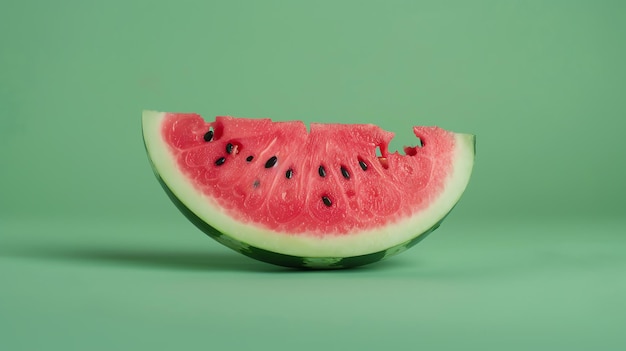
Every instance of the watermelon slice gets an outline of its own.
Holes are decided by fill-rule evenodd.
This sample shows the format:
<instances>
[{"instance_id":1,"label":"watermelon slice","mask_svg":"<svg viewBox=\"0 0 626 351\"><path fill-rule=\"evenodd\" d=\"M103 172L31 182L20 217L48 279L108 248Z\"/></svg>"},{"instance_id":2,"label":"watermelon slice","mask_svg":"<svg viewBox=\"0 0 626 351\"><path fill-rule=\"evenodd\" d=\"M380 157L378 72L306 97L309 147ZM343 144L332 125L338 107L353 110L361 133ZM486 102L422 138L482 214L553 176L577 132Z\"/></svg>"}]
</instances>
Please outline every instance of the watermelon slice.
<instances>
[{"instance_id":1,"label":"watermelon slice","mask_svg":"<svg viewBox=\"0 0 626 351\"><path fill-rule=\"evenodd\" d=\"M311 124L309 132L301 121L274 122L269 119L253 119L218 117L213 122L205 122L200 115L144 111L142 121L145 146L155 174L171 199L187 218L203 231L221 243L247 256L276 265L306 268L346 268L372 263L399 253L414 245L438 227L460 198L469 181L474 161L475 139L473 135L455 133L436 127L413 127L417 146L404 147L404 153L390 153L387 147L394 134L373 125Z\"/></svg>"}]
</instances>

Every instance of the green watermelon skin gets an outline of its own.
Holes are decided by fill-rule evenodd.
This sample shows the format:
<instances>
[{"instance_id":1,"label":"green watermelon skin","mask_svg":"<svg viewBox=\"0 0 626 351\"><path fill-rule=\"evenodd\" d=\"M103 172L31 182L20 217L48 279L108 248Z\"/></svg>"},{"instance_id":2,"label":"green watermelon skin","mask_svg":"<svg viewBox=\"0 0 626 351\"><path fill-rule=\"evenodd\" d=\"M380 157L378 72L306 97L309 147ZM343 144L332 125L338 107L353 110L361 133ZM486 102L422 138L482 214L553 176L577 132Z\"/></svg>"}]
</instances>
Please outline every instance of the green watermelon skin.
<instances>
[{"instance_id":1,"label":"green watermelon skin","mask_svg":"<svg viewBox=\"0 0 626 351\"><path fill-rule=\"evenodd\" d=\"M268 263L280 266L307 270L332 269L340 269L351 268L371 264L396 255L410 248L418 243L439 227L445 218L442 219L425 232L408 241L385 250L364 255L348 257L301 257L277 253L252 246L221 233L216 229L205 222L196 215L175 196L171 190L159 175L157 170L153 168L156 176L162 187L170 199L184 216L199 229L207 235L229 248L251 258Z\"/></svg>"},{"instance_id":2,"label":"green watermelon skin","mask_svg":"<svg viewBox=\"0 0 626 351\"><path fill-rule=\"evenodd\" d=\"M438 214L435 220L428 222L427 226L420 224L422 228L415 228L405 225L402 229L405 240L381 246L376 250L350 250L356 254L330 255L321 253L316 249L309 249L304 253L291 254L280 250L270 250L251 243L246 240L237 239L239 231L231 227L224 227L220 230L211 225L211 221L206 218L207 212L196 207L189 207L188 200L180 199L180 181L173 178L171 168L164 168L165 176L160 173L159 169L163 167L163 158L155 160L152 155L165 155L166 151L159 151L154 149L160 142L160 134L156 128L160 126L152 122L157 120L163 113L144 112L143 124L144 145L149 156L149 160L153 171L162 187L170 199L186 218L205 234L233 250L251 258L268 263L280 266L302 269L337 269L357 267L377 262L396 255L404 251L418 243L439 227L443 221L455 206L463 191L451 194L458 199L450 203L446 210ZM458 134L463 145L465 158L462 166L466 179L461 179L463 190L469 179L475 153L475 136L468 134ZM167 179L175 181L176 187L172 188ZM358 245L362 244L362 240L356 239L351 241ZM146 138L146 132L153 135ZM342 250L351 247L343 245ZM196 211L203 212L202 217Z\"/></svg>"},{"instance_id":3,"label":"green watermelon skin","mask_svg":"<svg viewBox=\"0 0 626 351\"><path fill-rule=\"evenodd\" d=\"M150 161L153 170L160 184L170 199L181 213L202 232L229 248L253 259L280 266L308 270L317 270L324 269L328 270L352 268L366 265L378 262L403 252L412 247L424 239L431 233L440 227L443 221L452 210L430 228L426 231L420 234L416 232L416 236L412 239L384 250L364 255L348 257L301 257L277 253L259 248L237 240L222 233L204 221L200 218L184 204L180 200L172 191L161 177L153 163ZM474 151L475 149L475 138L474 140Z\"/></svg>"}]
</instances>

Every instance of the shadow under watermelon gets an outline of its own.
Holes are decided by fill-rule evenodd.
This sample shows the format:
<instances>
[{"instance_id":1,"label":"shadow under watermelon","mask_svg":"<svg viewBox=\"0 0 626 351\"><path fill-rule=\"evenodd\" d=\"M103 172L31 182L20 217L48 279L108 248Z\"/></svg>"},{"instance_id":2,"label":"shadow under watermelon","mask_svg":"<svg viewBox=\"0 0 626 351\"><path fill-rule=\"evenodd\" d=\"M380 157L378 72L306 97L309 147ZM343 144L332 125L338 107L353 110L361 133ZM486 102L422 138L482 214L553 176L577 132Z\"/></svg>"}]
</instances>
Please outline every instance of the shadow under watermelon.
<instances>
[{"instance_id":1,"label":"shadow under watermelon","mask_svg":"<svg viewBox=\"0 0 626 351\"><path fill-rule=\"evenodd\" d=\"M151 249L108 247L91 247L31 246L1 250L0 256L16 257L37 260L68 262L80 262L84 264L101 264L113 266L184 271L215 271L279 273L317 272L314 270L303 270L277 266L261 262L229 251L219 252L208 252L204 250L176 249ZM394 268L403 264L403 260L396 259L381 262L377 264L364 266L340 271L345 273L354 272L370 272Z\"/></svg>"}]
</instances>

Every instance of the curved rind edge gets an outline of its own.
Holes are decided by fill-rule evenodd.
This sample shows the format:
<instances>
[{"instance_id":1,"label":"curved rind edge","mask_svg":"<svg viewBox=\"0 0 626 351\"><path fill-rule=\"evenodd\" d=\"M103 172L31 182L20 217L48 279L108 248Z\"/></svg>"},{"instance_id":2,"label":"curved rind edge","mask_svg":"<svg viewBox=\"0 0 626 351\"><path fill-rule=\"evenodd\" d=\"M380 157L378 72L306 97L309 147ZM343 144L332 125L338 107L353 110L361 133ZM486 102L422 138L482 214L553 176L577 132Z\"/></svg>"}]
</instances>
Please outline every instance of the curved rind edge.
<instances>
[{"instance_id":1,"label":"curved rind edge","mask_svg":"<svg viewBox=\"0 0 626 351\"><path fill-rule=\"evenodd\" d=\"M199 229L222 244L245 255L261 261L287 267L318 269L330 269L354 267L376 262L404 251L420 241L437 228L456 205L469 181L473 166L475 147L475 136L470 134L457 134L457 141L461 141L465 146L461 148L461 152L465 153L461 158L466 160L455 166L463 168L462 172L468 175L465 184L457 184L463 186L451 207L429 227L423 228L412 235L408 239L382 250L377 250L363 254L351 255L319 255L323 257L314 257L304 254L293 255L265 249L234 237L235 233L228 235L208 223L199 216L179 198L163 178L153 158L151 143L155 142L150 136L146 137L151 132L150 128L159 127L158 120L163 117L166 113L153 111L144 111L142 119L142 131L144 138L144 144L152 168L159 182L171 200L182 213Z\"/></svg>"},{"instance_id":2,"label":"curved rind edge","mask_svg":"<svg viewBox=\"0 0 626 351\"><path fill-rule=\"evenodd\" d=\"M439 227L445 218L443 218L427 231L417 235L412 239L400 244L381 251L364 255L345 257L305 257L289 255L274 252L259 248L237 240L236 239L221 232L204 221L180 201L159 175L157 170L153 167L156 177L164 190L170 199L182 214L193 224L205 234L227 247L244 255L254 259L279 266L302 269L339 269L352 268L377 262L405 251L419 242Z\"/></svg>"}]
</instances>

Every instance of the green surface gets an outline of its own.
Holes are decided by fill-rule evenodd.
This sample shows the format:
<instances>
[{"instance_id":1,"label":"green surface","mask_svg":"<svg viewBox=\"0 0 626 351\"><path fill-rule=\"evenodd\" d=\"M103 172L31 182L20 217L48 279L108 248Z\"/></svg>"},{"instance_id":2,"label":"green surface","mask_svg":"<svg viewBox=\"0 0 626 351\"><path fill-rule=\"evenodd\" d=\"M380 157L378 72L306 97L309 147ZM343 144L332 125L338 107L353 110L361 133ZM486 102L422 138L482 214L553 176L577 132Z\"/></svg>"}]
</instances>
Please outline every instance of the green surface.
<instances>
[{"instance_id":1,"label":"green surface","mask_svg":"<svg viewBox=\"0 0 626 351\"><path fill-rule=\"evenodd\" d=\"M0 252L0 276L3 282L0 292L0 343L7 350L138 350L204 349L321 350L327 349L402 350L623 350L626 345L625 260L624 256L626 221L597 223L582 222L530 222L483 223L473 222L470 229L460 222L444 224L438 231L410 250L387 261L351 270L302 272L261 263L222 247L196 230L190 223L150 224L139 222L98 223L87 221L50 220L31 223L9 221Z\"/></svg>"},{"instance_id":2,"label":"green surface","mask_svg":"<svg viewBox=\"0 0 626 351\"><path fill-rule=\"evenodd\" d=\"M484 1L107 1L0 1L0 350L223 349L363 349L626 350L626 181L624 131L626 127L626 1ZM476 169L465 195L442 227L414 248L386 262L351 271L293 272L250 260L205 237L175 209L154 178L141 142L140 117L143 109L198 112L209 117L222 114L324 122L372 122L397 133L393 149L412 142L410 125L425 124L478 135Z\"/></svg>"}]
</instances>

